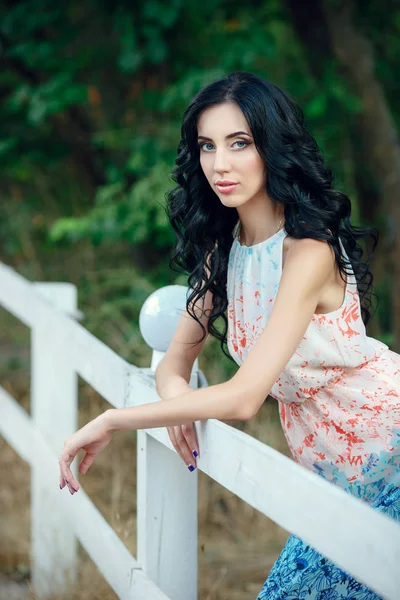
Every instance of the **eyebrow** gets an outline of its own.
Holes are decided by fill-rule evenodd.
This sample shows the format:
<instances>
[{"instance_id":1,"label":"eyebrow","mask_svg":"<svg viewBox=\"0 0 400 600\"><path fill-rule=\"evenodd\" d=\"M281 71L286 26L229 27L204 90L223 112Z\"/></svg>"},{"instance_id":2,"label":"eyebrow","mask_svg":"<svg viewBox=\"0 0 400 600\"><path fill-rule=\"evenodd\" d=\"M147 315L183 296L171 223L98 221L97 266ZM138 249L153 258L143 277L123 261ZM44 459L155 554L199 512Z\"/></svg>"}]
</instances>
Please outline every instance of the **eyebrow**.
<instances>
[{"instance_id":1,"label":"eyebrow","mask_svg":"<svg viewBox=\"0 0 400 600\"><path fill-rule=\"evenodd\" d=\"M251 135L243 131L240 131L232 133L228 135L227 135L225 139L230 139L239 135L245 135L249 137L251 137ZM212 138L209 138L205 136L200 135L199 137L198 135L198 139L203 139L213 141Z\"/></svg>"}]
</instances>

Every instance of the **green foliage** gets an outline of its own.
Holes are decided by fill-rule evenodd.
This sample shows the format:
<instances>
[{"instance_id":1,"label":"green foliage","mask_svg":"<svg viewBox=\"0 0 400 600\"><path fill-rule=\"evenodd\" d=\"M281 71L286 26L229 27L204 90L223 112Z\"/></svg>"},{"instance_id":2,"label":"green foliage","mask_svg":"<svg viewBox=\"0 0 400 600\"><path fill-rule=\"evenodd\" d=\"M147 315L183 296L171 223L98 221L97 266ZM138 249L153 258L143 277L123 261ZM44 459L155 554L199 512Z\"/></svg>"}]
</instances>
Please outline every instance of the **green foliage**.
<instances>
[{"instance_id":1,"label":"green foliage","mask_svg":"<svg viewBox=\"0 0 400 600\"><path fill-rule=\"evenodd\" d=\"M125 241L134 244L139 244L151 238L153 244L157 247L165 247L166 243L171 241L171 232L163 205L165 186L169 176L169 165L160 163L154 166L147 175L141 178L126 191L121 181L100 187L95 195L95 206L89 214L75 218L64 218L57 220L50 230L50 240L55 241L65 238L72 242L86 238L90 238L95 245L102 243L114 243L120 241Z\"/></svg>"},{"instance_id":2,"label":"green foliage","mask_svg":"<svg viewBox=\"0 0 400 600\"><path fill-rule=\"evenodd\" d=\"M174 238L164 211L166 191L173 185L170 176L178 144L182 114L191 98L204 85L233 70L248 70L261 75L286 89L302 106L308 126L319 143L340 187L353 198L358 198L346 124L362 109L334 60L325 60L323 73L317 81L311 73L304 46L296 36L284 3L278 0L255 1L243 4L227 0L205 0L198 2L151 0L132 4L119 0L55 3L48 0L24 0L0 8L0 36L2 59L0 108L2 184L0 208L0 244L5 259L40 264L49 251L84 246L89 257L92 248L113 248L125 269L127 253L150 244L166 259L162 264L146 264L147 277L154 275L153 287L176 277L167 269L166 258ZM357 3L358 24L375 45L377 74L385 87L395 122L399 123L398 87L400 12L396 7L390 14L381 3ZM111 294L106 306L98 307L100 321L114 305L116 319L125 297L106 280Z\"/></svg>"}]
</instances>

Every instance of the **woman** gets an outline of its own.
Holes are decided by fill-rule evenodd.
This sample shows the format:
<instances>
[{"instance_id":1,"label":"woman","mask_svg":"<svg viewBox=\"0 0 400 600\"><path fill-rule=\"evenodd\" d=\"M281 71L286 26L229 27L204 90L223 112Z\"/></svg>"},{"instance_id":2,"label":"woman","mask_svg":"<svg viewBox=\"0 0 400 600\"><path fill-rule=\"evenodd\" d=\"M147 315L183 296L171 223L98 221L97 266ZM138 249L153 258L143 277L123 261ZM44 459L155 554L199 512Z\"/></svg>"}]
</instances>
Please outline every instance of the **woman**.
<instances>
[{"instance_id":1,"label":"woman","mask_svg":"<svg viewBox=\"0 0 400 600\"><path fill-rule=\"evenodd\" d=\"M78 469L84 474L100 451L109 443L113 430L167 426L173 444L191 471L195 467L198 448L192 422L205 419L245 420L254 416L269 393L278 400L282 426L295 460L390 516L400 521L400 356L379 341L367 336L372 277L357 241L370 234L376 247L377 232L352 226L349 197L333 189L333 176L323 161L316 142L304 127L302 111L281 89L253 74L238 72L207 86L194 98L185 113L174 177L178 186L168 194L169 219L179 238L170 265L177 264L189 273L188 282L192 292L168 352L156 371L157 389L164 402L130 408L108 410L67 439L60 462L60 487L67 485L72 494L80 488L69 467L80 448L87 452ZM349 598L371 600L378 597L295 536L291 536L260 593L257 600L311 598L316 600ZM193 391L187 384L192 364L209 332L224 342L240 367L231 381ZM184 349L183 345L201 329L203 337ZM223 335L212 325L221 316L226 328Z\"/></svg>"}]
</instances>

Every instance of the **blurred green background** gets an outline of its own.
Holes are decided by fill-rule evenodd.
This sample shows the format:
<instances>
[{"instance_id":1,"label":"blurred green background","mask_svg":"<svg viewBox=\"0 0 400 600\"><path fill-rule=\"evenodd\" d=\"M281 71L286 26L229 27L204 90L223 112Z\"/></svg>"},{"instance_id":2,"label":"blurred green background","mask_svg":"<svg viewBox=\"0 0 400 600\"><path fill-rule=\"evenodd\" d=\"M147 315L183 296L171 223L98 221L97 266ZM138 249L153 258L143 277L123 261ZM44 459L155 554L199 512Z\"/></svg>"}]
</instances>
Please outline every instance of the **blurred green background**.
<instances>
[{"instance_id":1,"label":"blurred green background","mask_svg":"<svg viewBox=\"0 0 400 600\"><path fill-rule=\"evenodd\" d=\"M143 342L138 326L139 311L146 297L157 288L174 283L186 285L186 278L171 271L167 264L175 239L165 213L165 192L174 185L170 177L177 151L183 110L201 86L236 69L255 72L285 89L302 106L308 126L336 177L336 185L352 199L354 223L377 226L381 240L372 265L379 304L367 332L400 351L400 155L399 138L400 5L395 0L249 0L245 3L229 0L145 0L136 3L123 0L74 0L55 3L49 0L3 1L0 7L0 167L0 259L33 281L73 281L79 290L79 307L84 313L83 325L123 357L138 366L150 365L151 351ZM3 384L29 409L29 360L26 330L0 311L0 374ZM198 362L211 384L227 379L237 369L223 354L216 340L209 339ZM223 598L228 588L232 599L251 597L235 584L229 588L211 583L201 598ZM264 417L276 428L274 408ZM81 408L92 406L86 396ZM98 410L106 408L99 399Z\"/></svg>"},{"instance_id":2,"label":"blurred green background","mask_svg":"<svg viewBox=\"0 0 400 600\"><path fill-rule=\"evenodd\" d=\"M185 3L180 0L132 2L112 0L56 3L44 0L5 2L0 13L1 89L1 122L0 247L2 260L33 280L71 280L79 286L79 304L86 316L85 325L125 357L137 363L143 351L138 328L138 312L149 292L162 285L187 282L168 268L167 259L175 239L164 212L165 192L174 185L169 176L176 156L183 110L201 86L233 70L249 70L275 82L293 96L304 110L309 129L316 138L336 176L338 186L352 198L355 221L377 226L381 234L380 250L373 267L380 302L377 317L371 325L372 334L398 347L400 338L394 291L400 270L390 251L399 228L400 155L397 134L399 121L400 9L396 2L296 2L269 0L241 3L225 0L207 0Z\"/></svg>"}]
</instances>

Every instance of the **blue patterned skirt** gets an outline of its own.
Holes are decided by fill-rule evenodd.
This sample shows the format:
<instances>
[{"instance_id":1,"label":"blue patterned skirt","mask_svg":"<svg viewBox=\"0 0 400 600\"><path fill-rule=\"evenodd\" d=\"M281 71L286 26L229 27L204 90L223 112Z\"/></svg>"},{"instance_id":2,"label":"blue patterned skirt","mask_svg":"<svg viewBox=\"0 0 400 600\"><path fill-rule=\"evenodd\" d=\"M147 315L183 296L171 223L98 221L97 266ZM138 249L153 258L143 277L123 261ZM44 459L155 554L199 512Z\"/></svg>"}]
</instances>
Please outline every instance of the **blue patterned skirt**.
<instances>
[{"instance_id":1,"label":"blue patterned skirt","mask_svg":"<svg viewBox=\"0 0 400 600\"><path fill-rule=\"evenodd\" d=\"M294 535L291 534L282 552L273 566L269 576L258 595L257 600L383 600L378 595L338 567L328 559ZM400 488L393 486L370 505L375 509L400 522Z\"/></svg>"}]
</instances>

